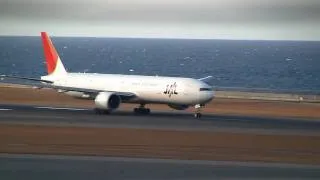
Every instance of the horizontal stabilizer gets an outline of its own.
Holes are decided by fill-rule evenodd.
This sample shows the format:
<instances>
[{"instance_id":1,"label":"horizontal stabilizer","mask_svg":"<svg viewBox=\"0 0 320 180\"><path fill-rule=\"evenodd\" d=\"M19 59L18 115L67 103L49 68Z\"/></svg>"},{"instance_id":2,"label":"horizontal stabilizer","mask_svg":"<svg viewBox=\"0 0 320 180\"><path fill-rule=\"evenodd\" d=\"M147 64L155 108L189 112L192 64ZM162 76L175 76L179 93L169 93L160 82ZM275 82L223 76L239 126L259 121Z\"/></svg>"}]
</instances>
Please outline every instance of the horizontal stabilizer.
<instances>
[{"instance_id":1,"label":"horizontal stabilizer","mask_svg":"<svg viewBox=\"0 0 320 180\"><path fill-rule=\"evenodd\" d=\"M20 79L34 81L48 83L52 84L53 82L51 81L34 78L26 77L15 76L7 75L0 75L0 77L5 78Z\"/></svg>"}]
</instances>

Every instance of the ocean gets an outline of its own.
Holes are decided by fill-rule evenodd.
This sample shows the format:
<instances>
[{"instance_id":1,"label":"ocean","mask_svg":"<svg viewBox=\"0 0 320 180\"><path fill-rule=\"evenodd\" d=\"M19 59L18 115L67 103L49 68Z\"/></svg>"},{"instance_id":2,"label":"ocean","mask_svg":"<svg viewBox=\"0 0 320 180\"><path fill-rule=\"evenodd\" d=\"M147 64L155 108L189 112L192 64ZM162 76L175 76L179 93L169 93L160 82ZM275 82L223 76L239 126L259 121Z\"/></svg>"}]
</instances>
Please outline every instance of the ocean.
<instances>
[{"instance_id":1,"label":"ocean","mask_svg":"<svg viewBox=\"0 0 320 180\"><path fill-rule=\"evenodd\" d=\"M275 91L297 91L320 92L320 42L296 41L256 41L234 40L193 40L171 39L145 39L121 38L64 37L53 37L52 40L67 70L71 72L131 74L169 76L178 76L198 78L210 75L214 77L209 82L212 86L226 88L265 89ZM40 37L9 37L1 36L0 41L0 74L14 75L32 77L38 77L46 74L42 45Z\"/></svg>"}]
</instances>

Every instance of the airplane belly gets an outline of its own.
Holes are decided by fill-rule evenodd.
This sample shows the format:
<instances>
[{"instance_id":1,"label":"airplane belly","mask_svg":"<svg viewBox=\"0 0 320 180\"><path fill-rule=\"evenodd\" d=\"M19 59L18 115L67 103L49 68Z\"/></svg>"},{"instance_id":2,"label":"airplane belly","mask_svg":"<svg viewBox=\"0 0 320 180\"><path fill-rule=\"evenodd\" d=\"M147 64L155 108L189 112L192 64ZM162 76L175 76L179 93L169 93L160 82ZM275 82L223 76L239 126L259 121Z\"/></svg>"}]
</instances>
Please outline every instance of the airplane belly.
<instances>
[{"instance_id":1,"label":"airplane belly","mask_svg":"<svg viewBox=\"0 0 320 180\"><path fill-rule=\"evenodd\" d=\"M166 101L165 99L161 98L161 93L157 92L159 93L152 91L145 91L136 93L137 94L137 98L141 101L146 102L154 102L165 103Z\"/></svg>"},{"instance_id":2,"label":"airplane belly","mask_svg":"<svg viewBox=\"0 0 320 180\"><path fill-rule=\"evenodd\" d=\"M148 103L152 103L167 104L192 104L194 100L186 93L181 93L178 95L169 95L165 94L162 92L154 92L148 91L150 92L144 92L136 93L137 95L137 99L140 101Z\"/></svg>"},{"instance_id":3,"label":"airplane belly","mask_svg":"<svg viewBox=\"0 0 320 180\"><path fill-rule=\"evenodd\" d=\"M150 86L143 88L136 89L137 91L133 92L137 95L137 99L141 101L141 102L150 103L172 104L183 104L181 105L190 104L194 104L195 101L197 97L191 96L190 92L184 90L187 88L180 83L173 82L175 83L168 83L162 84L155 86Z\"/></svg>"}]
</instances>

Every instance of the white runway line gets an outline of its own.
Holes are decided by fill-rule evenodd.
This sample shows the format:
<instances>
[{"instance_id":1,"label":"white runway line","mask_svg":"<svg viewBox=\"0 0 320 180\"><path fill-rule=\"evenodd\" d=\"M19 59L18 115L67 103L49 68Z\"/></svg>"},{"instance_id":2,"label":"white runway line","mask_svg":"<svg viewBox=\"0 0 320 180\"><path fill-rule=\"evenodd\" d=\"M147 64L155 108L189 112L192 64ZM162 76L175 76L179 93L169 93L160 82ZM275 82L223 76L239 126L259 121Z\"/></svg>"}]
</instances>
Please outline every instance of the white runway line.
<instances>
[{"instance_id":1,"label":"white runway line","mask_svg":"<svg viewBox=\"0 0 320 180\"><path fill-rule=\"evenodd\" d=\"M0 111L9 111L13 109L10 109L0 108Z\"/></svg>"},{"instance_id":2,"label":"white runway line","mask_svg":"<svg viewBox=\"0 0 320 180\"><path fill-rule=\"evenodd\" d=\"M85 111L89 109L74 108L59 107L36 107L34 108L41 109L45 109L60 110L65 110L80 111Z\"/></svg>"}]
</instances>

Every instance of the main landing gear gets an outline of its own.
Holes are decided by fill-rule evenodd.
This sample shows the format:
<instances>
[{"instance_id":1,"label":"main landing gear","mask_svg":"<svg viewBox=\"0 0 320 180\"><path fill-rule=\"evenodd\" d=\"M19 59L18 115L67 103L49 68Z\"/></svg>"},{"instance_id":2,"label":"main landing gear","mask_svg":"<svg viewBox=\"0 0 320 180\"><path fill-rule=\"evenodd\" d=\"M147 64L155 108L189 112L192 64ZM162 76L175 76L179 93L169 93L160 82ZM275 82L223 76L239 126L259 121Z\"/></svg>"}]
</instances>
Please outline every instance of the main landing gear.
<instances>
[{"instance_id":1,"label":"main landing gear","mask_svg":"<svg viewBox=\"0 0 320 180\"><path fill-rule=\"evenodd\" d=\"M137 108L134 108L134 113L137 114L144 114L142 115L150 114L150 109L149 108L145 108L145 104L139 104L141 105Z\"/></svg>"},{"instance_id":2,"label":"main landing gear","mask_svg":"<svg viewBox=\"0 0 320 180\"><path fill-rule=\"evenodd\" d=\"M196 104L195 106L195 110L194 117L198 119L202 117L201 110L202 107L204 107L204 104Z\"/></svg>"},{"instance_id":3,"label":"main landing gear","mask_svg":"<svg viewBox=\"0 0 320 180\"><path fill-rule=\"evenodd\" d=\"M106 114L110 114L110 110L107 110L96 108L94 110L95 113L101 115Z\"/></svg>"}]
</instances>

